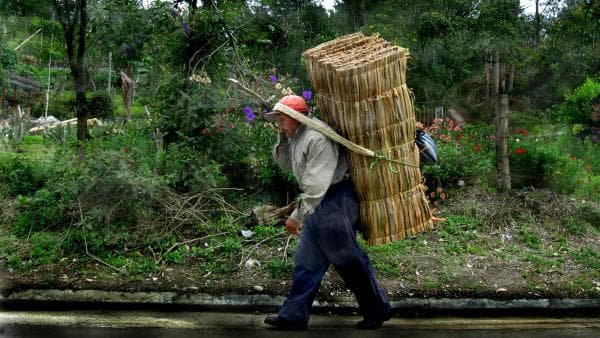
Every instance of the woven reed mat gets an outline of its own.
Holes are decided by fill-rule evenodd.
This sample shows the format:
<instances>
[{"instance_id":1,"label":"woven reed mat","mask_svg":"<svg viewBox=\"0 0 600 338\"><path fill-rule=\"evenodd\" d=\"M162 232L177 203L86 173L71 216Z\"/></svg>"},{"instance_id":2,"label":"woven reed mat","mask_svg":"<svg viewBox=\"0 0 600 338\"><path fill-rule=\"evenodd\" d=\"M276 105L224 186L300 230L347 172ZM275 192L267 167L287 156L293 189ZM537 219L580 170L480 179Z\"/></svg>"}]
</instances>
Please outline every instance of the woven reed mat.
<instances>
[{"instance_id":1,"label":"woven reed mat","mask_svg":"<svg viewBox=\"0 0 600 338\"><path fill-rule=\"evenodd\" d=\"M433 228L432 213L427 199L419 166L418 150L414 142L415 122L412 94L406 85L407 58L409 54L407 49L395 46L378 36L365 36L361 33L353 33L321 44L304 52L307 68L312 85L318 93L318 104L325 122L334 129L337 135L359 148L349 154L353 180L361 203L360 212L365 234L370 245L381 245L405 238ZM377 154L371 157L363 148Z\"/></svg>"}]
</instances>

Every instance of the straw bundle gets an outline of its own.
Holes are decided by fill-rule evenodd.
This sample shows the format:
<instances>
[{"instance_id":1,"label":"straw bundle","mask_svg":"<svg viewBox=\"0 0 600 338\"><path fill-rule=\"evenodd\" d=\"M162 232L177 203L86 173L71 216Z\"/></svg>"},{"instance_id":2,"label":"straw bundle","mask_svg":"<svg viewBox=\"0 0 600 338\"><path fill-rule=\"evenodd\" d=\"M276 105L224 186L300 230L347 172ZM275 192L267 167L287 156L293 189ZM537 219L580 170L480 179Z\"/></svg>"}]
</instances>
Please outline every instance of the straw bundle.
<instances>
[{"instance_id":1,"label":"straw bundle","mask_svg":"<svg viewBox=\"0 0 600 338\"><path fill-rule=\"evenodd\" d=\"M418 165L419 158L418 149L414 143L415 119L411 94L406 84L406 64L409 50L395 46L377 36L366 37L361 33L353 33L319 45L304 52L310 80L318 93L318 102L325 122L344 138L356 145L372 150L387 161L375 161L368 154L357 152L350 153L352 176L361 204L361 217L369 243L373 245L385 244L433 228L432 217Z\"/></svg>"}]
</instances>

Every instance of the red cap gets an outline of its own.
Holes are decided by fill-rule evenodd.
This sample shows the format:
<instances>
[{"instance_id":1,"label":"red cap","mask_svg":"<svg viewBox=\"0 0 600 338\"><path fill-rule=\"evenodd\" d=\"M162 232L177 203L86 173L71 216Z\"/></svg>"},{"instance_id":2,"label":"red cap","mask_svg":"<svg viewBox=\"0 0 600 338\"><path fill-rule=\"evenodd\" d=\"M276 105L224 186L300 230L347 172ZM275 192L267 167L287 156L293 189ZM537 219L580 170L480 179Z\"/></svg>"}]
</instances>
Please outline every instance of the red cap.
<instances>
[{"instance_id":1,"label":"red cap","mask_svg":"<svg viewBox=\"0 0 600 338\"><path fill-rule=\"evenodd\" d=\"M305 113L308 112L308 107L304 99L304 98L301 97L297 95L287 95L280 99L278 103L282 104L299 112Z\"/></svg>"},{"instance_id":2,"label":"red cap","mask_svg":"<svg viewBox=\"0 0 600 338\"><path fill-rule=\"evenodd\" d=\"M296 95L286 95L277 102L280 104L282 104L301 113L307 114L308 110L308 106L305 101L303 97ZM263 114L264 118L270 121L274 121L275 116L280 112L271 112Z\"/></svg>"}]
</instances>

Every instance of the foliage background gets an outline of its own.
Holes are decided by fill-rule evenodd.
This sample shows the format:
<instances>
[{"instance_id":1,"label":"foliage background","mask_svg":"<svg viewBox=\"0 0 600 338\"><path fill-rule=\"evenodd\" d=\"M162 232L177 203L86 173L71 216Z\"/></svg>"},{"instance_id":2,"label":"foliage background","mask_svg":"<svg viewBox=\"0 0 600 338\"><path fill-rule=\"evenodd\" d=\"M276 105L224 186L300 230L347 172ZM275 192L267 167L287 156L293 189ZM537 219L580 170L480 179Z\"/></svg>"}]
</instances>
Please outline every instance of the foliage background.
<instances>
[{"instance_id":1,"label":"foliage background","mask_svg":"<svg viewBox=\"0 0 600 338\"><path fill-rule=\"evenodd\" d=\"M457 110L467 119L466 127L442 118L427 126L440 146L440 163L422 167L433 203L441 204L463 193L464 186L476 186L491 194L495 193L494 103L487 93L486 64L493 53L516 70L514 88L510 91L512 118L509 144L513 186L517 194L543 189L593 202L600 203L599 109L600 71L598 42L600 3L592 0L540 1L542 10L538 15L524 14L517 0L338 1L333 11L327 11L316 0L218 1L157 1L145 7L135 0L88 0L89 26L86 64L89 112L105 121L104 125L90 130L86 145L86 161L75 159L73 127L60 128L19 141L9 133L19 127L10 98L4 95L0 117L10 125L2 127L2 149L0 153L0 193L3 203L0 221L10 240L20 244L0 252L10 268L27 271L67 255L79 255L131 274L154 272L165 266L199 261L204 273L235 271L258 243L272 243L283 232L272 224L253 226L254 239L247 241L239 232L252 224L249 209L267 203L283 205L294 200L298 190L291 173L278 171L270 155L277 136L276 127L259 118L268 107L227 80L234 77L266 99L290 92L311 93L310 106L317 106L301 56L302 51L343 34L354 32L377 33L393 43L410 49L408 86L415 92L417 113L426 115L439 105ZM45 83L50 79L49 113L63 120L74 116L74 92L65 54L62 28L53 18L52 0L0 1L0 91L10 91L10 75L25 76L36 81L43 90L28 111L35 118L43 115ZM120 70L136 80L132 121L127 122L120 91ZM465 226L469 232L482 224L460 214L441 235L443 240L456 240ZM592 206L584 223L570 222L569 230L597 236L597 213ZM273 277L289 273L290 263L285 256L263 265ZM467 243L449 242L448 253L479 253ZM580 252L593 267L598 255L586 249ZM530 228L518 227L524 242L532 238ZM16 46L40 29L40 33L16 52ZM395 253L408 249L399 244L389 249ZM27 103L22 95L17 103Z\"/></svg>"}]
</instances>

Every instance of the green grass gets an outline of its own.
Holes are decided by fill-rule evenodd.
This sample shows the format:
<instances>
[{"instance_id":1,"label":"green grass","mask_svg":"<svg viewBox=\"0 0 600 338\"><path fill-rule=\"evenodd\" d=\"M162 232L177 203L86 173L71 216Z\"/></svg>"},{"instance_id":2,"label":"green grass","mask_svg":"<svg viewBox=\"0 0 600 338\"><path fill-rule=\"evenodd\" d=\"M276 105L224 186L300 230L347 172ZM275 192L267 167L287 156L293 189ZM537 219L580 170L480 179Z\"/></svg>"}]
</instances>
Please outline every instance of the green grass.
<instances>
[{"instance_id":1,"label":"green grass","mask_svg":"<svg viewBox=\"0 0 600 338\"><path fill-rule=\"evenodd\" d=\"M572 258L578 263L584 266L597 271L600 271L600 253L590 246L585 247L580 249L576 251L571 253Z\"/></svg>"},{"instance_id":2,"label":"green grass","mask_svg":"<svg viewBox=\"0 0 600 338\"><path fill-rule=\"evenodd\" d=\"M293 271L294 265L293 261L289 260L279 259L272 259L265 265L265 269L271 278L280 279L284 278L288 275Z\"/></svg>"},{"instance_id":3,"label":"green grass","mask_svg":"<svg viewBox=\"0 0 600 338\"><path fill-rule=\"evenodd\" d=\"M532 263L536 273L548 273L554 270L561 269L564 267L564 258L560 257L548 257L544 256L539 253L534 253L530 252L525 254L525 261Z\"/></svg>"},{"instance_id":4,"label":"green grass","mask_svg":"<svg viewBox=\"0 0 600 338\"><path fill-rule=\"evenodd\" d=\"M518 229L516 233L516 238L520 240L524 243L529 247L535 249L539 249L541 246L541 240L538 234L534 231L527 225L521 225Z\"/></svg>"}]
</instances>

